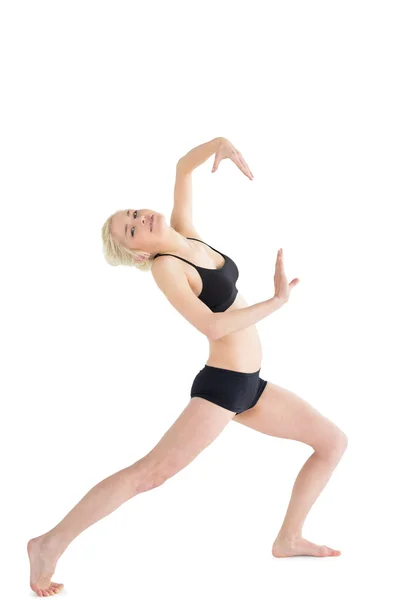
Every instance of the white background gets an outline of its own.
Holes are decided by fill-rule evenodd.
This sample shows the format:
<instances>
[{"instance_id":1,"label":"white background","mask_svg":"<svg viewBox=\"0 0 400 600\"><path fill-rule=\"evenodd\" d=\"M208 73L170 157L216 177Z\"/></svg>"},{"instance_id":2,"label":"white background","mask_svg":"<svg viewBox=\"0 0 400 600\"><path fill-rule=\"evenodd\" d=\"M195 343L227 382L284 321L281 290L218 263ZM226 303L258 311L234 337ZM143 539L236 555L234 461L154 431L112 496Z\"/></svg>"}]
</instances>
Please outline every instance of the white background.
<instances>
[{"instance_id":1,"label":"white background","mask_svg":"<svg viewBox=\"0 0 400 600\"><path fill-rule=\"evenodd\" d=\"M389 585L392 598L397 587L398 525L399 283L398 275L399 131L399 3L386 1L182 2L3 1L0 11L1 91L1 209L2 479L3 597L31 597L26 541L51 529L98 481L138 460L155 445L188 403L191 383L208 358L208 342L169 305L150 276L133 268L108 266L101 253L101 225L112 212L126 208L151 208L170 218L176 161L191 148L220 135L228 138L242 153L255 176L252 182L227 160L211 175L212 157L193 173L193 223L205 241L232 257L240 269L238 288L250 305L272 296L276 251L283 247L287 276L301 278L285 307L257 324L263 346L262 377L295 392L340 426L349 435L349 449L306 521L304 536L342 551L341 558L277 560L271 556L271 546L283 518L296 474L313 450L304 444L264 436L234 422L189 466L161 487L139 496L82 533L63 554L53 578L74 598L132 597L215 598L350 598L376 595Z\"/></svg>"}]
</instances>

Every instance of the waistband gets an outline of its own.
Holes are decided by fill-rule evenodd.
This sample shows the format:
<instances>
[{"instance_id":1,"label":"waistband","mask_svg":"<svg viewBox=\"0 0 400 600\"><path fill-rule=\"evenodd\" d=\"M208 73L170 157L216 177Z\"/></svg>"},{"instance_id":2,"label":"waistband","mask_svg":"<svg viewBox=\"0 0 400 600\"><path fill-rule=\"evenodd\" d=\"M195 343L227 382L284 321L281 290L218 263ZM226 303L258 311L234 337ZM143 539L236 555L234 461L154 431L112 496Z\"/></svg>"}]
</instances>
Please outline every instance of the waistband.
<instances>
[{"instance_id":1,"label":"waistband","mask_svg":"<svg viewBox=\"0 0 400 600\"><path fill-rule=\"evenodd\" d=\"M260 369L254 372L249 373L247 372L242 372L235 370L227 369L205 364L204 369L211 370L215 370L228 373L229 374L235 374L249 377L254 376L260 373L261 367L260 368Z\"/></svg>"}]
</instances>

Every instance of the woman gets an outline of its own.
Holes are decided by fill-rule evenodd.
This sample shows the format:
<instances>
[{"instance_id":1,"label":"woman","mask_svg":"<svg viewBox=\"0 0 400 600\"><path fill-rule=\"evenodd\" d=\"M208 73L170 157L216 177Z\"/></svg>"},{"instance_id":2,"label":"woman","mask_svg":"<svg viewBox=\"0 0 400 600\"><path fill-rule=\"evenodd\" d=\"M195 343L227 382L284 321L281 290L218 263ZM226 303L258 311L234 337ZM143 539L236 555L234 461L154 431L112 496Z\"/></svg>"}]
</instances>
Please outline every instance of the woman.
<instances>
[{"instance_id":1,"label":"woman","mask_svg":"<svg viewBox=\"0 0 400 600\"><path fill-rule=\"evenodd\" d=\"M72 541L84 530L137 494L157 487L185 467L222 432L229 422L233 420L268 435L300 441L311 446L314 451L302 468L295 482L286 515L272 547L275 558L301 555L324 556L337 556L341 553L328 547L314 544L302 538L302 527L309 511L326 484L348 445L346 437L341 430L297 395L259 377L262 351L255 324L286 303L294 286L299 282L297 278L288 283L284 270L282 248L277 253L274 281L275 295L267 300L249 307L235 286L239 275L236 264L230 257L212 248L202 239L192 223L191 172L215 153L212 173L216 171L221 160L228 158L252 181L253 176L243 157L226 138L218 137L191 150L177 162L173 209L169 227L163 215L147 209L131 209L117 212L107 219L102 229L105 257L111 265L124 264L151 271L155 282L169 301L191 324L209 339L210 349L208 360L193 381L190 401L176 421L148 454L128 467L112 475L93 487L59 524L46 533L27 542L31 568L31 587L40 597L59 593L62 586L51 581L58 559Z\"/></svg>"}]
</instances>

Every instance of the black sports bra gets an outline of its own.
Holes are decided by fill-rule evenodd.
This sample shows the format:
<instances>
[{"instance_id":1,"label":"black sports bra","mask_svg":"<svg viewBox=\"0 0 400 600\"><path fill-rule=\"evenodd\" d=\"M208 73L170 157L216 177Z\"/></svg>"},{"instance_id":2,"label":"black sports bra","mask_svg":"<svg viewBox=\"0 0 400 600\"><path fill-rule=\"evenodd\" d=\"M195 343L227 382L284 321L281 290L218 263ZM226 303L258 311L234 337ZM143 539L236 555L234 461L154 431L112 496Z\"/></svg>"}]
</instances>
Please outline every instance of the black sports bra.
<instances>
[{"instance_id":1,"label":"black sports bra","mask_svg":"<svg viewBox=\"0 0 400 600\"><path fill-rule=\"evenodd\" d=\"M166 255L173 256L184 261L192 266L198 271L203 283L202 290L198 298L210 308L214 312L224 312L234 301L238 292L236 285L239 275L239 271L237 266L231 258L208 245L207 243L195 238L186 238L204 243L224 257L225 261L221 268L214 269L210 269L198 266L183 258L178 256L166 253L162 254L158 253L153 258Z\"/></svg>"}]
</instances>

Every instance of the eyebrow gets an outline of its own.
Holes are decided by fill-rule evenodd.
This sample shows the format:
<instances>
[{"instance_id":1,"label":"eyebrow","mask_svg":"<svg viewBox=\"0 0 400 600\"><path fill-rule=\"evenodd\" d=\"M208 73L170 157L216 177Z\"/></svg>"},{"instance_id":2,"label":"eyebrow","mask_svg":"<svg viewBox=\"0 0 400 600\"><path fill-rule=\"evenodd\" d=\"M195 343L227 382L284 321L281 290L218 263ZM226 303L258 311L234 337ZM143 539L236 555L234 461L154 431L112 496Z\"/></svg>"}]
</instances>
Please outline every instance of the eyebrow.
<instances>
[{"instance_id":1,"label":"eyebrow","mask_svg":"<svg viewBox=\"0 0 400 600\"><path fill-rule=\"evenodd\" d=\"M127 225L125 225L125 237L127 234ZM129 210L127 210L127 213L126 213L129 218Z\"/></svg>"}]
</instances>

